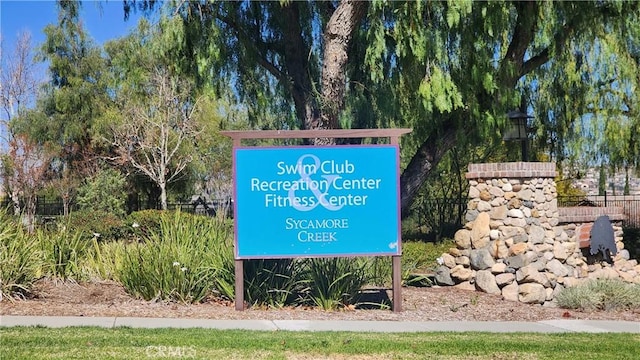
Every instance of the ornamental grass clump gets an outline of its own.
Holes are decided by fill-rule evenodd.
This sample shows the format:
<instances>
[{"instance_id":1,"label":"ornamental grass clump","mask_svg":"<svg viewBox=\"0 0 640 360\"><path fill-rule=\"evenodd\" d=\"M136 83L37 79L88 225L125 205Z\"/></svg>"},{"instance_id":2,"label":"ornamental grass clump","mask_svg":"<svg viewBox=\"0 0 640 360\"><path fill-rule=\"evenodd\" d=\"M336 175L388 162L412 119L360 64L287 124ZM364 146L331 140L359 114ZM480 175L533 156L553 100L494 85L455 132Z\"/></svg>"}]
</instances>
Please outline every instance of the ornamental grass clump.
<instances>
[{"instance_id":1,"label":"ornamental grass clump","mask_svg":"<svg viewBox=\"0 0 640 360\"><path fill-rule=\"evenodd\" d=\"M313 304L325 310L331 310L350 305L353 305L353 301L361 289L367 282L365 269L364 269L366 262L356 261L349 258L315 258L307 260L305 264L304 275L307 287L307 297Z\"/></svg>"},{"instance_id":2,"label":"ornamental grass clump","mask_svg":"<svg viewBox=\"0 0 640 360\"><path fill-rule=\"evenodd\" d=\"M90 280L95 280L99 281L106 280L117 280L118 271L122 268L124 261L126 241L120 241L100 242L97 237L91 240L89 248L82 262L82 272L84 276Z\"/></svg>"},{"instance_id":3,"label":"ornamental grass clump","mask_svg":"<svg viewBox=\"0 0 640 360\"><path fill-rule=\"evenodd\" d=\"M17 297L23 297L29 294L33 283L38 279L42 264L40 248L35 238L26 233L20 223L10 218L3 211L0 214L0 301Z\"/></svg>"},{"instance_id":4,"label":"ornamental grass clump","mask_svg":"<svg viewBox=\"0 0 640 360\"><path fill-rule=\"evenodd\" d=\"M258 259L245 261L244 268L245 301L253 305L266 306L279 308L289 305L295 304L299 299L299 294L304 288L304 282L301 278L301 261L292 259Z\"/></svg>"},{"instance_id":5,"label":"ornamental grass clump","mask_svg":"<svg viewBox=\"0 0 640 360\"><path fill-rule=\"evenodd\" d=\"M619 279L595 279L574 287L567 288L560 292L556 298L558 304L561 308L584 310L588 311L597 310L619 310L640 309L640 284L635 284L627 283Z\"/></svg>"},{"instance_id":6,"label":"ornamental grass clump","mask_svg":"<svg viewBox=\"0 0 640 360\"><path fill-rule=\"evenodd\" d=\"M232 240L230 228L217 220L205 217L175 212L162 214L160 221L160 232L153 232L141 241L125 246L124 263L118 270L118 279L129 293L147 300L164 300L191 303L201 302L210 295L229 292L227 281L229 269L233 269ZM223 279L222 284L217 280L218 276ZM218 288L224 288L221 292Z\"/></svg>"},{"instance_id":7,"label":"ornamental grass clump","mask_svg":"<svg viewBox=\"0 0 640 360\"><path fill-rule=\"evenodd\" d=\"M82 280L81 262L86 254L89 242L80 231L72 230L67 224L58 224L57 228L53 230L47 230L39 229L34 235L40 245L43 254L45 275L58 280ZM96 232L95 237L100 236Z\"/></svg>"}]
</instances>

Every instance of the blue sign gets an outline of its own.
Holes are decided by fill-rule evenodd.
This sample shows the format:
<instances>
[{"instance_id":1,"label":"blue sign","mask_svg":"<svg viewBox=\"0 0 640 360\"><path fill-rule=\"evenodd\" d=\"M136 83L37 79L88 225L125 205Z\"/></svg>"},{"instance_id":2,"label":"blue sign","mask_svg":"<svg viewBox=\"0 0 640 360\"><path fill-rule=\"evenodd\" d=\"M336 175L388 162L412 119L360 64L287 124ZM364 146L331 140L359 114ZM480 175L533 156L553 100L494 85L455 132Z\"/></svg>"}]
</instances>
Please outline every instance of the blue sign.
<instances>
[{"instance_id":1,"label":"blue sign","mask_svg":"<svg viewBox=\"0 0 640 360\"><path fill-rule=\"evenodd\" d=\"M236 259L374 255L400 255L399 177L398 147L394 145L367 146L299 147L267 148L234 148L236 243L235 252Z\"/></svg>"}]
</instances>

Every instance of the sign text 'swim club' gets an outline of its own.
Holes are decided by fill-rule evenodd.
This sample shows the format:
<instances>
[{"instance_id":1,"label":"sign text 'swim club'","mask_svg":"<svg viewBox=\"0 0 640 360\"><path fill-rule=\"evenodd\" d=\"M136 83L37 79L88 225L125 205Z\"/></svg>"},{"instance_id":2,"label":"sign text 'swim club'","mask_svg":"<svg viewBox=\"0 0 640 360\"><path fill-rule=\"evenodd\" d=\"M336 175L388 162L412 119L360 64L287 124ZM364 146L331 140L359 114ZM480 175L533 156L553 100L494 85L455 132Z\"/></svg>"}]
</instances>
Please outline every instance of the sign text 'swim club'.
<instances>
[{"instance_id":1,"label":"sign text 'swim club'","mask_svg":"<svg viewBox=\"0 0 640 360\"><path fill-rule=\"evenodd\" d=\"M236 227L236 258L294 257L305 256L390 255L399 254L398 146L377 146L337 147L238 148L234 150L235 161Z\"/></svg>"}]
</instances>

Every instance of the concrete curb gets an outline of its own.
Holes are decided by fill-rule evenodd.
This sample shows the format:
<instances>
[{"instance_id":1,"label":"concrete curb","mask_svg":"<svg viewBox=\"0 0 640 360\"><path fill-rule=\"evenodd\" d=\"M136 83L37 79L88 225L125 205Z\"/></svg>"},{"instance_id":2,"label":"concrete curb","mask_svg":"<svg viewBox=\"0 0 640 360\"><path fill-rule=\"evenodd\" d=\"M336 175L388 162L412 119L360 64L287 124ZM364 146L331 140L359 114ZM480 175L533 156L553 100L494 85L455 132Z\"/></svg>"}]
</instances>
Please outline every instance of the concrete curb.
<instances>
[{"instance_id":1,"label":"concrete curb","mask_svg":"<svg viewBox=\"0 0 640 360\"><path fill-rule=\"evenodd\" d=\"M169 318L111 317L73 317L19 316L3 315L0 318L0 327L33 326L41 326L53 328L86 326L110 328L124 327L139 328L198 328L228 330L233 329L268 331L330 331L399 333L404 332L479 332L502 333L563 333L576 332L599 333L635 333L640 334L640 322L620 321L576 320L551 320L535 322L519 322L515 321L501 322L447 321L437 322L433 321L421 322L375 321L327 321L305 320L224 320Z\"/></svg>"}]
</instances>

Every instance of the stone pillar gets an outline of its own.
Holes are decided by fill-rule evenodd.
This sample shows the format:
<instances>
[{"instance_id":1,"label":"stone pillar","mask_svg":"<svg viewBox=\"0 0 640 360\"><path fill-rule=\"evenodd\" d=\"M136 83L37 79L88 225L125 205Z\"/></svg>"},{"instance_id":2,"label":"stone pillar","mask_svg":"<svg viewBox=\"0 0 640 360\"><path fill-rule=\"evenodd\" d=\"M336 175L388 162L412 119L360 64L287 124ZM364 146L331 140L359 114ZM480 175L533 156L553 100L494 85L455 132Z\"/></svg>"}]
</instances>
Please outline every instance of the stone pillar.
<instances>
[{"instance_id":1,"label":"stone pillar","mask_svg":"<svg viewBox=\"0 0 640 360\"><path fill-rule=\"evenodd\" d=\"M588 268L575 239L567 234L564 224L560 224L560 211L558 207L555 179L556 172L554 163L537 163L518 162L514 163L470 164L466 176L470 185L465 227L455 234L455 248L442 255L436 277L438 283L457 286L501 295L508 300L542 304L551 300L568 283L576 284L570 279L588 278Z\"/></svg>"}]
</instances>

